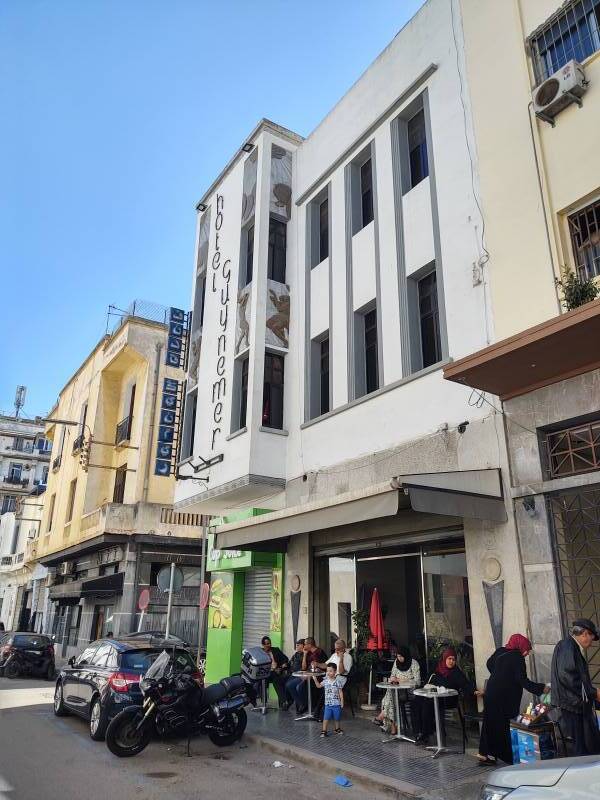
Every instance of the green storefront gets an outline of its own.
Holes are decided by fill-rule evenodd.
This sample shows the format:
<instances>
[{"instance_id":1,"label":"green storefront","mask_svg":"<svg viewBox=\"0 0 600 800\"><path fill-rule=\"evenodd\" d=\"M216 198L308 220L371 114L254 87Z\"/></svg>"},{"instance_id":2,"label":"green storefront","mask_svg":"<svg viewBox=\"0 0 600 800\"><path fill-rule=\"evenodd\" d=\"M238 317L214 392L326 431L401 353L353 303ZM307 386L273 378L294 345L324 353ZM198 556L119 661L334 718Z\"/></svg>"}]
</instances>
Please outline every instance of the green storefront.
<instances>
[{"instance_id":1,"label":"green storefront","mask_svg":"<svg viewBox=\"0 0 600 800\"><path fill-rule=\"evenodd\" d=\"M283 605L283 555L275 553L265 553L245 551L218 551L214 549L214 534L208 536L207 568L209 575L210 593L208 613L206 683L213 683L228 675L239 672L243 647L258 646L263 635L270 635L274 646L281 646ZM261 513L261 509L252 509L235 516L236 520ZM222 522L233 522L235 517L228 516ZM222 521L212 520L216 524Z\"/></svg>"}]
</instances>

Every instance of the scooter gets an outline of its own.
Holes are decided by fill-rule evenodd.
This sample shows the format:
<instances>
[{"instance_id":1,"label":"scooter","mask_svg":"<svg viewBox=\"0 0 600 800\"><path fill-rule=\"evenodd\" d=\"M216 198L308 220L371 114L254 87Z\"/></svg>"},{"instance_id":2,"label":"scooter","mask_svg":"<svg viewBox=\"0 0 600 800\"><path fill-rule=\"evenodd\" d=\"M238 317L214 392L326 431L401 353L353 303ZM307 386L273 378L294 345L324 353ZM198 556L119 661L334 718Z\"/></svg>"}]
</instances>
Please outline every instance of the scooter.
<instances>
[{"instance_id":1,"label":"scooter","mask_svg":"<svg viewBox=\"0 0 600 800\"><path fill-rule=\"evenodd\" d=\"M144 697L143 706L130 706L114 717L106 730L106 743L110 751L118 757L130 757L139 754L147 747L155 731L160 735L187 734L188 755L190 755L190 739L193 734L206 733L215 746L228 746L239 740L243 735L247 722L245 706L249 704L256 705L256 691L253 685L241 676L233 676L223 679L217 684L204 688L200 687L191 674L191 668L187 667L183 672L177 671L173 660L165 649L158 657L145 674L139 684Z\"/></svg>"}]
</instances>

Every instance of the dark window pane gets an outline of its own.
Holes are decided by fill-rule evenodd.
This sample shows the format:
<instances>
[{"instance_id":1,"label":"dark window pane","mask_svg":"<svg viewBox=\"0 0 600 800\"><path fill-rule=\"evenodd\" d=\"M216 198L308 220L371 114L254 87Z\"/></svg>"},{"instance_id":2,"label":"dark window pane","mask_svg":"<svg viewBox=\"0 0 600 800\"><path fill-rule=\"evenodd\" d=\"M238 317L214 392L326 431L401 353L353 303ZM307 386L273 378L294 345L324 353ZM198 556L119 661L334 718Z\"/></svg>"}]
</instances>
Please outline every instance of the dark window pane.
<instances>
[{"instance_id":1,"label":"dark window pane","mask_svg":"<svg viewBox=\"0 0 600 800\"><path fill-rule=\"evenodd\" d=\"M370 158L360 167L361 197L362 226L363 228L373 220L373 203L372 180L372 163Z\"/></svg>"},{"instance_id":2,"label":"dark window pane","mask_svg":"<svg viewBox=\"0 0 600 800\"><path fill-rule=\"evenodd\" d=\"M241 366L240 400L240 410L239 429L244 428L246 425L247 405L248 387L248 381L249 359L247 358L242 361Z\"/></svg>"},{"instance_id":3,"label":"dark window pane","mask_svg":"<svg viewBox=\"0 0 600 800\"><path fill-rule=\"evenodd\" d=\"M422 109L408 122L407 129L409 153L411 187L415 186L423 180L429 174L428 163L426 133L424 112Z\"/></svg>"},{"instance_id":4,"label":"dark window pane","mask_svg":"<svg viewBox=\"0 0 600 800\"><path fill-rule=\"evenodd\" d=\"M319 263L329 256L329 224L328 199L326 199L319 205Z\"/></svg>"},{"instance_id":5,"label":"dark window pane","mask_svg":"<svg viewBox=\"0 0 600 800\"><path fill-rule=\"evenodd\" d=\"M365 348L366 391L367 394L378 389L378 370L377 347L377 311L374 309L365 315L364 320Z\"/></svg>"},{"instance_id":6,"label":"dark window pane","mask_svg":"<svg viewBox=\"0 0 600 800\"><path fill-rule=\"evenodd\" d=\"M434 271L418 282L421 341L423 368L436 363L441 359L441 344L439 328L439 315L437 299L437 285L436 272Z\"/></svg>"},{"instance_id":7,"label":"dark window pane","mask_svg":"<svg viewBox=\"0 0 600 800\"><path fill-rule=\"evenodd\" d=\"M286 234L287 228L286 224L271 217L269 223L268 265L268 278L281 283L285 283L286 267Z\"/></svg>"},{"instance_id":8,"label":"dark window pane","mask_svg":"<svg viewBox=\"0 0 600 800\"><path fill-rule=\"evenodd\" d=\"M326 413L330 410L329 395L329 339L325 339L321 342L320 349L320 414Z\"/></svg>"},{"instance_id":9,"label":"dark window pane","mask_svg":"<svg viewBox=\"0 0 600 800\"><path fill-rule=\"evenodd\" d=\"M248 228L247 235L246 262L246 285L252 281L253 273L253 262L254 240L254 224Z\"/></svg>"},{"instance_id":10,"label":"dark window pane","mask_svg":"<svg viewBox=\"0 0 600 800\"><path fill-rule=\"evenodd\" d=\"M283 357L269 353L265 353L265 360L263 394L263 405L262 422L263 426L281 429L283 428L283 403L284 381L284 361Z\"/></svg>"},{"instance_id":11,"label":"dark window pane","mask_svg":"<svg viewBox=\"0 0 600 800\"><path fill-rule=\"evenodd\" d=\"M557 71L570 60L582 61L600 48L600 0L577 0L576 2L566 3L563 7L539 32L534 38L530 40L537 80L538 84Z\"/></svg>"},{"instance_id":12,"label":"dark window pane","mask_svg":"<svg viewBox=\"0 0 600 800\"><path fill-rule=\"evenodd\" d=\"M115 480L113 498L113 503L123 503L124 499L125 486L127 470L127 465L126 464L117 469L115 475Z\"/></svg>"}]
</instances>

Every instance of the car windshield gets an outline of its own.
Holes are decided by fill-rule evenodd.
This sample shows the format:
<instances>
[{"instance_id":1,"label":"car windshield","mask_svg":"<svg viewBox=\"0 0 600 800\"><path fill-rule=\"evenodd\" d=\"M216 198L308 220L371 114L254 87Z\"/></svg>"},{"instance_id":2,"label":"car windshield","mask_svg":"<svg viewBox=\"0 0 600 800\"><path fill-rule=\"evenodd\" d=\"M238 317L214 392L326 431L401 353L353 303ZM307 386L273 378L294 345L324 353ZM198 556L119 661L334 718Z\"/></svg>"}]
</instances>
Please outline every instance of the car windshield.
<instances>
[{"instance_id":1,"label":"car windshield","mask_svg":"<svg viewBox=\"0 0 600 800\"><path fill-rule=\"evenodd\" d=\"M156 679L163 676L166 672L170 663L173 663L173 653L165 650L133 650L122 653L121 662L121 667L125 670L141 674L145 674L145 676ZM176 671L181 671L189 665L194 670L194 663L189 653L184 650L176 650L174 661L176 667Z\"/></svg>"},{"instance_id":2,"label":"car windshield","mask_svg":"<svg viewBox=\"0 0 600 800\"><path fill-rule=\"evenodd\" d=\"M13 644L17 646L31 647L36 648L43 647L46 645L46 641L44 637L33 635L25 635L19 634L14 637Z\"/></svg>"}]
</instances>

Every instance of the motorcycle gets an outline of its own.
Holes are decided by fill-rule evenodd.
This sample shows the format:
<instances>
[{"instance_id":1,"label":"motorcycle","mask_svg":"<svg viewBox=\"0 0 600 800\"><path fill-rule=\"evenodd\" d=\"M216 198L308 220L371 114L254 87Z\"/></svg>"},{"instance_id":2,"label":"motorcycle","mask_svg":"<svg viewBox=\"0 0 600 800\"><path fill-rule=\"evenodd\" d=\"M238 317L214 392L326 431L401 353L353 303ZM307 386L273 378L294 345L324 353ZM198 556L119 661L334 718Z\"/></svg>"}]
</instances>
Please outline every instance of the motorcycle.
<instances>
[{"instance_id":1,"label":"motorcycle","mask_svg":"<svg viewBox=\"0 0 600 800\"><path fill-rule=\"evenodd\" d=\"M42 648L28 649L8 645L0 649L0 657L6 656L0 668L0 674L7 678L12 679L19 677L31 676L42 677L49 681L53 680L55 675L54 649L53 645L47 645Z\"/></svg>"},{"instance_id":2,"label":"motorcycle","mask_svg":"<svg viewBox=\"0 0 600 800\"><path fill-rule=\"evenodd\" d=\"M246 704L256 705L256 692L253 685L239 675L222 679L219 683L202 689L191 675L191 668L187 667L182 671L177 671L175 662L165 649L147 671L139 684L144 697L142 707L132 706L125 709L113 718L106 731L106 743L110 751L118 757L130 757L139 754L147 747L155 731L161 736L186 734L188 752L190 756L190 737L195 734L206 733L214 745L229 746L241 738L247 725Z\"/></svg>"}]
</instances>

